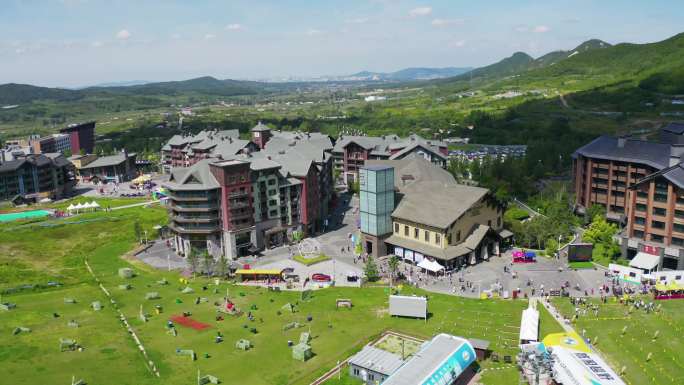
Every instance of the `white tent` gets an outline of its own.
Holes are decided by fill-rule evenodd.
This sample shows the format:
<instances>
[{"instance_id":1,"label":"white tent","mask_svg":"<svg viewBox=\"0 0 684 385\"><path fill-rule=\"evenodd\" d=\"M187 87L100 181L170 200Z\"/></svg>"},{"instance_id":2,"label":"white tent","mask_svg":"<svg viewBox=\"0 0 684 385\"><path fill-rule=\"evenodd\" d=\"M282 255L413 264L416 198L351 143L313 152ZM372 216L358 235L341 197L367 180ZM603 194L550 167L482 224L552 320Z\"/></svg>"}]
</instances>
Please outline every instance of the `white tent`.
<instances>
[{"instance_id":1,"label":"white tent","mask_svg":"<svg viewBox=\"0 0 684 385\"><path fill-rule=\"evenodd\" d=\"M538 342L539 326L539 311L533 308L528 308L523 311L521 321L519 340L524 343L531 342Z\"/></svg>"},{"instance_id":2,"label":"white tent","mask_svg":"<svg viewBox=\"0 0 684 385\"><path fill-rule=\"evenodd\" d=\"M96 210L101 207L97 202L93 201L90 203L90 207L94 209L95 210Z\"/></svg>"},{"instance_id":3,"label":"white tent","mask_svg":"<svg viewBox=\"0 0 684 385\"><path fill-rule=\"evenodd\" d=\"M425 269L432 272L437 272L444 269L445 268L435 261L430 261L430 260L426 258L421 261L416 265L419 267Z\"/></svg>"},{"instance_id":4,"label":"white tent","mask_svg":"<svg viewBox=\"0 0 684 385\"><path fill-rule=\"evenodd\" d=\"M573 350L560 346L554 346L552 353L555 359L553 366L554 378L556 382L563 384L568 384L591 385L595 384L608 385L626 385L621 379L603 359L594 353L586 353Z\"/></svg>"},{"instance_id":5,"label":"white tent","mask_svg":"<svg viewBox=\"0 0 684 385\"><path fill-rule=\"evenodd\" d=\"M629 262L629 266L632 267L650 271L656 268L658 265L660 258L659 256L650 254L643 252L638 252L636 256Z\"/></svg>"},{"instance_id":6,"label":"white tent","mask_svg":"<svg viewBox=\"0 0 684 385\"><path fill-rule=\"evenodd\" d=\"M75 206L72 204L71 204L67 207L67 211L71 212L71 211L75 210Z\"/></svg>"},{"instance_id":7,"label":"white tent","mask_svg":"<svg viewBox=\"0 0 684 385\"><path fill-rule=\"evenodd\" d=\"M78 213L78 211L83 209L85 208L81 203L77 203L74 207L74 208Z\"/></svg>"}]
</instances>

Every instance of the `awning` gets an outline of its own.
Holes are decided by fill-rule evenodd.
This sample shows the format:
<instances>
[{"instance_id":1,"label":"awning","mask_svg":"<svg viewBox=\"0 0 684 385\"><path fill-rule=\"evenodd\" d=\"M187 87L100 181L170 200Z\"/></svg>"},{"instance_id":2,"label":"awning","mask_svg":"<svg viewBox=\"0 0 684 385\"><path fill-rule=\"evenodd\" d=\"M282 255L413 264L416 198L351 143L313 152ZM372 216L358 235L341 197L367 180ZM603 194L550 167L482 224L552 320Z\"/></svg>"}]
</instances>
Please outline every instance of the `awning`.
<instances>
[{"instance_id":1,"label":"awning","mask_svg":"<svg viewBox=\"0 0 684 385\"><path fill-rule=\"evenodd\" d=\"M538 341L539 329L539 314L538 310L532 308L528 308L523 311L521 319L521 323L519 336L519 340L534 341Z\"/></svg>"},{"instance_id":2,"label":"awning","mask_svg":"<svg viewBox=\"0 0 684 385\"><path fill-rule=\"evenodd\" d=\"M463 243L466 247L472 250L477 249L484 238L490 229L490 227L485 225L479 225L465 240Z\"/></svg>"},{"instance_id":3,"label":"awning","mask_svg":"<svg viewBox=\"0 0 684 385\"><path fill-rule=\"evenodd\" d=\"M273 269L240 269L235 272L235 274L242 275L281 275L281 270Z\"/></svg>"},{"instance_id":4,"label":"awning","mask_svg":"<svg viewBox=\"0 0 684 385\"><path fill-rule=\"evenodd\" d=\"M658 264L661 257L643 252L638 252L636 256L629 262L629 266L641 269L648 270L653 270Z\"/></svg>"},{"instance_id":5,"label":"awning","mask_svg":"<svg viewBox=\"0 0 684 385\"><path fill-rule=\"evenodd\" d=\"M500 238L505 239L512 237L513 237L514 234L510 231L506 229L501 229L503 230L500 230L498 234L499 234Z\"/></svg>"},{"instance_id":6,"label":"awning","mask_svg":"<svg viewBox=\"0 0 684 385\"><path fill-rule=\"evenodd\" d=\"M435 261L431 261L426 258L421 261L417 264L418 267L423 268L432 272L436 272L440 271L444 269L444 267Z\"/></svg>"}]
</instances>

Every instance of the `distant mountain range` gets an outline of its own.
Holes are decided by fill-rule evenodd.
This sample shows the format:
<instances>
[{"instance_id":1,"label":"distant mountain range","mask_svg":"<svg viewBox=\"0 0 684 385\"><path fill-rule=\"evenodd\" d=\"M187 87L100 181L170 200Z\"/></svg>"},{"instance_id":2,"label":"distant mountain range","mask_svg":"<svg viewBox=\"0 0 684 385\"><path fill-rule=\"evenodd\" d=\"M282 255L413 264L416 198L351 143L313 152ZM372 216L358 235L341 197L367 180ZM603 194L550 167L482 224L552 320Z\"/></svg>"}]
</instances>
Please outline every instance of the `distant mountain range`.
<instances>
[{"instance_id":1,"label":"distant mountain range","mask_svg":"<svg viewBox=\"0 0 684 385\"><path fill-rule=\"evenodd\" d=\"M431 85L444 88L455 87L459 89L477 86L492 81L515 82L519 85L526 84L547 84L571 81L575 89L582 89L626 81L633 82L643 89L670 94L684 94L684 32L659 42L644 44L621 43L614 46L600 40L589 40L571 50L551 52L536 59L523 52L518 52L496 63L475 69L454 67L442 68L411 68L389 73L363 71L352 75L325 79L329 81L369 82L384 81L401 84L415 82L420 85ZM192 94L228 97L233 96L263 94L297 89L308 82L273 83L228 79L222 80L207 76L188 80L135 84L108 84L76 90L42 87L20 84L0 84L0 105L26 104L36 100L70 101L98 95L113 96L122 95L159 96L174 96Z\"/></svg>"},{"instance_id":2,"label":"distant mountain range","mask_svg":"<svg viewBox=\"0 0 684 385\"><path fill-rule=\"evenodd\" d=\"M586 53L593 50L608 48L611 44L596 39L592 39L581 44L574 49L567 51L560 50L551 52L536 59L524 52L516 52L511 56L503 59L496 63L482 67L477 68L447 80L451 81L481 79L496 79L520 74L528 70L551 66L559 62L572 57L581 53Z\"/></svg>"},{"instance_id":3,"label":"distant mountain range","mask_svg":"<svg viewBox=\"0 0 684 385\"><path fill-rule=\"evenodd\" d=\"M472 67L451 67L439 68L416 67L403 69L395 72L379 72L363 71L350 75L338 77L338 80L357 81L400 81L427 80L445 78L456 76L472 70Z\"/></svg>"}]
</instances>

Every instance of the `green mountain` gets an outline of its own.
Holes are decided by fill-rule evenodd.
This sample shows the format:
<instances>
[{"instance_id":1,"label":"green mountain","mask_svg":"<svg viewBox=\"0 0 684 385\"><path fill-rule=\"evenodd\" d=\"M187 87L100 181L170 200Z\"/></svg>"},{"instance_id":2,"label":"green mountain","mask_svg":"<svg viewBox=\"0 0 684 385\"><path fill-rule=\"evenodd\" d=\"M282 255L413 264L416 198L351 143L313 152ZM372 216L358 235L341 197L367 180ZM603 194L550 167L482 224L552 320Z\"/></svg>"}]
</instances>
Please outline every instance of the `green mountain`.
<instances>
[{"instance_id":1,"label":"green mountain","mask_svg":"<svg viewBox=\"0 0 684 385\"><path fill-rule=\"evenodd\" d=\"M529 55L523 52L517 52L510 56L496 63L483 67L477 68L464 74L448 79L451 81L458 81L480 79L496 79L514 75L529 68L529 67L535 60Z\"/></svg>"},{"instance_id":2,"label":"green mountain","mask_svg":"<svg viewBox=\"0 0 684 385\"><path fill-rule=\"evenodd\" d=\"M74 90L33 86L24 84L9 83L0 85L0 104L4 105L17 104L23 104L38 100L72 101L85 97L81 92Z\"/></svg>"},{"instance_id":3,"label":"green mountain","mask_svg":"<svg viewBox=\"0 0 684 385\"><path fill-rule=\"evenodd\" d=\"M610 44L597 39L593 39L585 42L573 49L568 51L560 50L551 52L536 59L531 64L530 69L535 68L540 68L552 65L560 61L576 55L597 49L601 49L611 47Z\"/></svg>"},{"instance_id":4,"label":"green mountain","mask_svg":"<svg viewBox=\"0 0 684 385\"><path fill-rule=\"evenodd\" d=\"M120 87L93 87L82 90L88 94L98 93L121 94L128 94L133 93L139 95L167 95L172 96L190 93L195 93L220 96L231 96L256 94L260 89L260 83L254 82L230 80L231 79L221 80L207 76L187 80L151 83Z\"/></svg>"}]
</instances>

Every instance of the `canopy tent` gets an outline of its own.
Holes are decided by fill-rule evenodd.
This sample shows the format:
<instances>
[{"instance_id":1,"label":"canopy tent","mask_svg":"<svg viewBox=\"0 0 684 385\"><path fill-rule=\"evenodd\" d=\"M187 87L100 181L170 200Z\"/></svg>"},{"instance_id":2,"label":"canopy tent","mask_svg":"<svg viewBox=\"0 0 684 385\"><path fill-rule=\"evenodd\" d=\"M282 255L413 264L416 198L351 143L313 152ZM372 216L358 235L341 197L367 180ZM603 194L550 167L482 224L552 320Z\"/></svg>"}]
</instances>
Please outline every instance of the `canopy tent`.
<instances>
[{"instance_id":1,"label":"canopy tent","mask_svg":"<svg viewBox=\"0 0 684 385\"><path fill-rule=\"evenodd\" d=\"M555 357L553 367L554 379L557 383L566 384L591 385L626 385L606 362L602 358L595 354L590 352L582 352L561 346L553 347L552 355Z\"/></svg>"},{"instance_id":2,"label":"canopy tent","mask_svg":"<svg viewBox=\"0 0 684 385\"><path fill-rule=\"evenodd\" d=\"M520 341L530 342L534 342L538 341L539 329L539 311L533 308L528 308L523 311L521 321L520 331L519 336Z\"/></svg>"},{"instance_id":3,"label":"canopy tent","mask_svg":"<svg viewBox=\"0 0 684 385\"><path fill-rule=\"evenodd\" d=\"M588 346L580 336L576 333L568 333L562 332L560 333L553 333L548 335L544 337L543 342L545 346L550 347L563 347L581 352L589 353L591 351Z\"/></svg>"},{"instance_id":4,"label":"canopy tent","mask_svg":"<svg viewBox=\"0 0 684 385\"><path fill-rule=\"evenodd\" d=\"M235 272L235 274L240 275L281 275L282 271L277 269L240 269Z\"/></svg>"},{"instance_id":5,"label":"canopy tent","mask_svg":"<svg viewBox=\"0 0 684 385\"><path fill-rule=\"evenodd\" d=\"M96 209L100 208L101 207L97 202L93 201L90 203L90 207Z\"/></svg>"},{"instance_id":6,"label":"canopy tent","mask_svg":"<svg viewBox=\"0 0 684 385\"><path fill-rule=\"evenodd\" d=\"M643 252L638 252L634 258L629 262L629 266L632 267L650 271L654 269L658 266L660 258L659 256L650 254Z\"/></svg>"},{"instance_id":7,"label":"canopy tent","mask_svg":"<svg viewBox=\"0 0 684 385\"><path fill-rule=\"evenodd\" d=\"M69 212L74 210L76 209L74 205L72 204L71 204L67 207L67 211L69 211Z\"/></svg>"},{"instance_id":8,"label":"canopy tent","mask_svg":"<svg viewBox=\"0 0 684 385\"><path fill-rule=\"evenodd\" d=\"M436 261L432 261L426 258L425 258L416 265L419 267L425 269L434 273L440 271L444 269L444 267L437 262Z\"/></svg>"},{"instance_id":9,"label":"canopy tent","mask_svg":"<svg viewBox=\"0 0 684 385\"><path fill-rule=\"evenodd\" d=\"M139 184L144 183L151 180L151 176L147 174L143 175L142 175L132 180L132 183L137 184Z\"/></svg>"},{"instance_id":10,"label":"canopy tent","mask_svg":"<svg viewBox=\"0 0 684 385\"><path fill-rule=\"evenodd\" d=\"M677 291L684 290L684 285L679 284L675 282L671 282L667 284L663 284L659 283L655 285L656 290L662 292Z\"/></svg>"}]
</instances>

